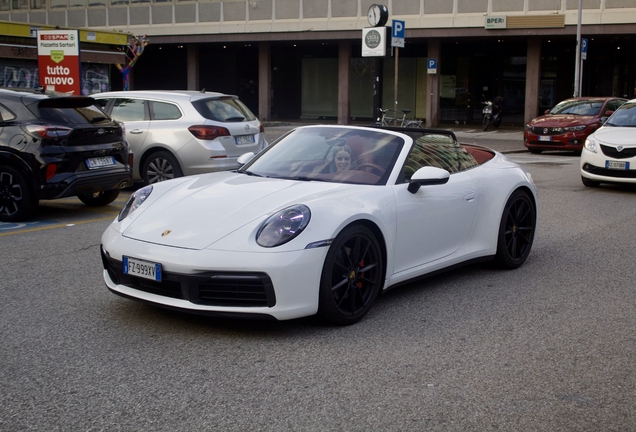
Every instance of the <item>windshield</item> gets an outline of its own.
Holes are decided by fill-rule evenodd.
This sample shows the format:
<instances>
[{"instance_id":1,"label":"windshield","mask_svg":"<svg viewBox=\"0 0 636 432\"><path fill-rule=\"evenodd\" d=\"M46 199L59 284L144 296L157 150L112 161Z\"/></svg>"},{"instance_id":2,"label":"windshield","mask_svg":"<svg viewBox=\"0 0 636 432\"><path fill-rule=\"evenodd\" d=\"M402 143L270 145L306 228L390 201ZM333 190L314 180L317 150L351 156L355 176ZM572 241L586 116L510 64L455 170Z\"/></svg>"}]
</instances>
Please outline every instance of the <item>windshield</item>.
<instances>
[{"instance_id":1,"label":"windshield","mask_svg":"<svg viewBox=\"0 0 636 432\"><path fill-rule=\"evenodd\" d=\"M405 142L401 137L381 131L324 126L297 129L273 144L238 171L251 175L307 181L318 181L375 185L384 185Z\"/></svg>"},{"instance_id":2,"label":"windshield","mask_svg":"<svg viewBox=\"0 0 636 432\"><path fill-rule=\"evenodd\" d=\"M550 114L566 114L575 115L594 116L599 114L604 102L603 100L565 100L556 105L550 112Z\"/></svg>"},{"instance_id":3,"label":"windshield","mask_svg":"<svg viewBox=\"0 0 636 432\"><path fill-rule=\"evenodd\" d=\"M625 127L636 127L636 102L632 102L623 104L610 118L606 124L607 125Z\"/></svg>"}]
</instances>

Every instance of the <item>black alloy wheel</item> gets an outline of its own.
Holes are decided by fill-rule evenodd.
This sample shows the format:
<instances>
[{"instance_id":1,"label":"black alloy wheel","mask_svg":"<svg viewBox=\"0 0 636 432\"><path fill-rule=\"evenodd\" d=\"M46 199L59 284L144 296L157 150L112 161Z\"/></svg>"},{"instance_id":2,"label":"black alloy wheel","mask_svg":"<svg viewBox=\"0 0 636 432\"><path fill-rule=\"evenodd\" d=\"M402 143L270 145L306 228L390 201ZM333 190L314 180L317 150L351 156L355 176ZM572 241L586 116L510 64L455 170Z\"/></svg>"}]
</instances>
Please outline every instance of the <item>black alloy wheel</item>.
<instances>
[{"instance_id":1,"label":"black alloy wheel","mask_svg":"<svg viewBox=\"0 0 636 432\"><path fill-rule=\"evenodd\" d=\"M142 178L146 185L155 183L176 178L183 176L183 173L175 157L167 151L159 151L148 157L143 166L142 173Z\"/></svg>"},{"instance_id":2,"label":"black alloy wheel","mask_svg":"<svg viewBox=\"0 0 636 432\"><path fill-rule=\"evenodd\" d=\"M107 205L111 203L118 197L120 193L120 189L115 189L111 190L105 191L89 194L78 195L78 197L85 205L93 207L99 207Z\"/></svg>"},{"instance_id":3,"label":"black alloy wheel","mask_svg":"<svg viewBox=\"0 0 636 432\"><path fill-rule=\"evenodd\" d=\"M12 167L6 166L0 166L0 221L5 222L15 222L24 220L31 216L37 205L37 200L34 199L23 174L18 170Z\"/></svg>"},{"instance_id":4,"label":"black alloy wheel","mask_svg":"<svg viewBox=\"0 0 636 432\"><path fill-rule=\"evenodd\" d=\"M363 318L369 311L381 288L384 276L383 259L379 243L371 231L362 225L354 225L343 230L336 238L330 247L326 257L321 276L319 299L319 314L322 319L330 324L343 325L354 324Z\"/></svg>"},{"instance_id":5,"label":"black alloy wheel","mask_svg":"<svg viewBox=\"0 0 636 432\"><path fill-rule=\"evenodd\" d=\"M527 192L523 190L517 190L512 195L504 208L499 230L497 250L495 261L499 266L508 269L515 269L522 265L528 257L533 243L536 226L536 209L533 201Z\"/></svg>"}]
</instances>

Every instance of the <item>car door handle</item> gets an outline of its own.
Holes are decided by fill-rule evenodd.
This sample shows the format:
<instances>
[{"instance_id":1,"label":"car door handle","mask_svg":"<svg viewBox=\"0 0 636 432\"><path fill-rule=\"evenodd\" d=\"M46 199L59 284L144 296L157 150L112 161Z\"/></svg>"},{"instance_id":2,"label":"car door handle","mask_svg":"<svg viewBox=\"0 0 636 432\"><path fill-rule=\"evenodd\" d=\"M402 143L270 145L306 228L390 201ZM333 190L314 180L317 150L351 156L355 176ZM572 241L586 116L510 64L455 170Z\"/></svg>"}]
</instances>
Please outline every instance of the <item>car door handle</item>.
<instances>
[{"instance_id":1,"label":"car door handle","mask_svg":"<svg viewBox=\"0 0 636 432\"><path fill-rule=\"evenodd\" d=\"M143 133L143 130L137 129L135 129L129 132L132 134L139 134Z\"/></svg>"},{"instance_id":2,"label":"car door handle","mask_svg":"<svg viewBox=\"0 0 636 432\"><path fill-rule=\"evenodd\" d=\"M472 192L467 194L463 197L465 201L469 201L469 202L474 200L476 196L476 193Z\"/></svg>"}]
</instances>

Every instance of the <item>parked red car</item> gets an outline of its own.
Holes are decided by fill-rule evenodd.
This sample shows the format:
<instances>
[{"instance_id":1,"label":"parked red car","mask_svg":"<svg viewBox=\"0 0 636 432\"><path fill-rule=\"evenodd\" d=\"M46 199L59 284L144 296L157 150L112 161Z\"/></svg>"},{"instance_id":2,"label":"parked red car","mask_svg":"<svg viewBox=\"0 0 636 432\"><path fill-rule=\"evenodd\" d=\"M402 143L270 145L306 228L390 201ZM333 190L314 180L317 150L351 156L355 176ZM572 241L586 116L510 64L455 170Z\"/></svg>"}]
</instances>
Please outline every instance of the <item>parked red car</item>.
<instances>
[{"instance_id":1,"label":"parked red car","mask_svg":"<svg viewBox=\"0 0 636 432\"><path fill-rule=\"evenodd\" d=\"M526 126L524 134L524 144L531 153L540 153L545 150L560 150L580 152L588 135L597 130L607 118L628 99L613 97L578 97L564 100L543 115L534 119Z\"/></svg>"}]
</instances>

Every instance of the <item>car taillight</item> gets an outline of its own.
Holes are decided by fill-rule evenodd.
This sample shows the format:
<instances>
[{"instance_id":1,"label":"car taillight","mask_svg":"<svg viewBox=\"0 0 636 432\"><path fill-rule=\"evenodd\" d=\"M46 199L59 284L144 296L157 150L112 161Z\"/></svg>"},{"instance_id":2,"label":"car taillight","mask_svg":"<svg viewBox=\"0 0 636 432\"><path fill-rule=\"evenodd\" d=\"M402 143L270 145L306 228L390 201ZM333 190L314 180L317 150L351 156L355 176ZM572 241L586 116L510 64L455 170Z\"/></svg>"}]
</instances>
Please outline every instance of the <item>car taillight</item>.
<instances>
[{"instance_id":1,"label":"car taillight","mask_svg":"<svg viewBox=\"0 0 636 432\"><path fill-rule=\"evenodd\" d=\"M28 133L37 138L53 139L57 138L61 138L69 136L74 130L71 128L59 126L30 125L29 125L24 127Z\"/></svg>"},{"instance_id":2,"label":"car taillight","mask_svg":"<svg viewBox=\"0 0 636 432\"><path fill-rule=\"evenodd\" d=\"M197 125L187 128L196 138L204 140L212 140L217 138L221 136L231 136L229 130L223 127L212 126L206 125Z\"/></svg>"},{"instance_id":3,"label":"car taillight","mask_svg":"<svg viewBox=\"0 0 636 432\"><path fill-rule=\"evenodd\" d=\"M48 164L46 168L46 179L47 181L51 179L56 173L57 168L57 164Z\"/></svg>"},{"instance_id":4,"label":"car taillight","mask_svg":"<svg viewBox=\"0 0 636 432\"><path fill-rule=\"evenodd\" d=\"M264 133L265 132L264 127L261 123L260 128L260 133Z\"/></svg>"}]
</instances>

